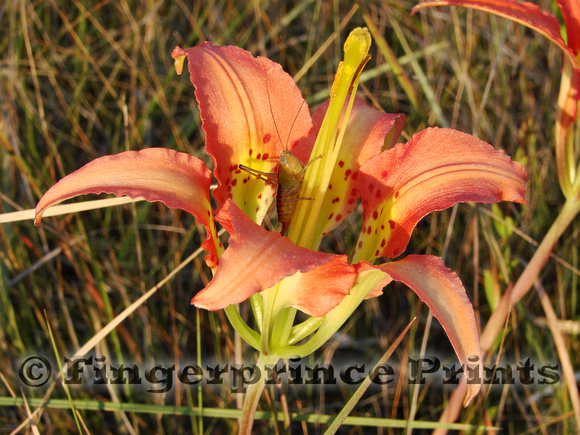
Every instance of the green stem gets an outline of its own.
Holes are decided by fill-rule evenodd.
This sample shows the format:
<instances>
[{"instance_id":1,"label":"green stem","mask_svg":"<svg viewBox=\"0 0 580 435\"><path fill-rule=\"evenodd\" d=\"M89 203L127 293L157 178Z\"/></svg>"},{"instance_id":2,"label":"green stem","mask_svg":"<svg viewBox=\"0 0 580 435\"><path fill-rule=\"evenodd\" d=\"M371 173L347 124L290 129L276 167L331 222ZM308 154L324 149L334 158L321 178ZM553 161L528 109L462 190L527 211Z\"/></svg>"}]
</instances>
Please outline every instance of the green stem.
<instances>
[{"instance_id":1,"label":"green stem","mask_svg":"<svg viewBox=\"0 0 580 435\"><path fill-rule=\"evenodd\" d=\"M274 312L276 305L275 303L280 285L284 281L281 281L272 287L263 291L261 294L264 304L262 326L261 331L262 331L260 347L260 352L266 355L271 354L271 342L272 331L276 318L277 312Z\"/></svg>"},{"instance_id":2,"label":"green stem","mask_svg":"<svg viewBox=\"0 0 580 435\"><path fill-rule=\"evenodd\" d=\"M291 345L296 343L303 339L315 331L321 326L324 321L324 317L311 317L305 321L300 324L293 327L290 335L288 339L288 344Z\"/></svg>"},{"instance_id":3,"label":"green stem","mask_svg":"<svg viewBox=\"0 0 580 435\"><path fill-rule=\"evenodd\" d=\"M294 320L296 316L296 309L292 308L285 308L277 315L273 326L271 338L271 351L275 354L277 349L285 346L288 344L288 340L291 333Z\"/></svg>"},{"instance_id":4,"label":"green stem","mask_svg":"<svg viewBox=\"0 0 580 435\"><path fill-rule=\"evenodd\" d=\"M257 382L249 386L246 395L245 395L239 432L240 435L251 435L256 410L263 390L265 385L266 377L265 372L266 374L265 366L276 364L280 358L277 356L265 355L260 352L256 365L256 369L260 371L258 373L259 378Z\"/></svg>"},{"instance_id":5,"label":"green stem","mask_svg":"<svg viewBox=\"0 0 580 435\"><path fill-rule=\"evenodd\" d=\"M224 309L230 323L244 341L245 341L257 350L261 349L260 348L260 335L254 330L247 325L241 317L235 305L230 305Z\"/></svg>"},{"instance_id":6,"label":"green stem","mask_svg":"<svg viewBox=\"0 0 580 435\"><path fill-rule=\"evenodd\" d=\"M250 302L256 325L257 325L260 332L262 332L263 318L263 302L262 298L259 294L255 294L250 297Z\"/></svg>"}]
</instances>

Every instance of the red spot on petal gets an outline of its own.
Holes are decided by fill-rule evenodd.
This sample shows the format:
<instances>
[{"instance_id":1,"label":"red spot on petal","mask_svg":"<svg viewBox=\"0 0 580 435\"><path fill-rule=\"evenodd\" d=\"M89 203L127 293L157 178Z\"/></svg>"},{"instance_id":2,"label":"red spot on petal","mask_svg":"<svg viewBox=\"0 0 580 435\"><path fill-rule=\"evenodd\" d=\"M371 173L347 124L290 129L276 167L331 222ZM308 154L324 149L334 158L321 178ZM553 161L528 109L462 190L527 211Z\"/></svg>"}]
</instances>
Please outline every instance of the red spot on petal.
<instances>
[{"instance_id":1,"label":"red spot on petal","mask_svg":"<svg viewBox=\"0 0 580 435\"><path fill-rule=\"evenodd\" d=\"M336 222L338 222L342 219L342 215L340 214L338 214L335 219Z\"/></svg>"},{"instance_id":2,"label":"red spot on petal","mask_svg":"<svg viewBox=\"0 0 580 435\"><path fill-rule=\"evenodd\" d=\"M382 223L381 225L381 229L384 230L385 228L385 227Z\"/></svg>"},{"instance_id":3,"label":"red spot on petal","mask_svg":"<svg viewBox=\"0 0 580 435\"><path fill-rule=\"evenodd\" d=\"M357 248L360 250L362 248L363 242L361 241L359 241L357 245Z\"/></svg>"},{"instance_id":4,"label":"red spot on petal","mask_svg":"<svg viewBox=\"0 0 580 435\"><path fill-rule=\"evenodd\" d=\"M375 253L375 257L378 257L379 255L379 250L376 250Z\"/></svg>"},{"instance_id":5,"label":"red spot on petal","mask_svg":"<svg viewBox=\"0 0 580 435\"><path fill-rule=\"evenodd\" d=\"M231 182L231 179L229 178L227 178L224 183L225 183L226 187L227 185L228 187Z\"/></svg>"},{"instance_id":6,"label":"red spot on petal","mask_svg":"<svg viewBox=\"0 0 580 435\"><path fill-rule=\"evenodd\" d=\"M262 155L262 160L264 160L264 161L268 159L269 155L268 153L264 153L263 157Z\"/></svg>"},{"instance_id":7,"label":"red spot on petal","mask_svg":"<svg viewBox=\"0 0 580 435\"><path fill-rule=\"evenodd\" d=\"M257 208L256 206L255 212L257 213L259 210L258 206Z\"/></svg>"},{"instance_id":8,"label":"red spot on petal","mask_svg":"<svg viewBox=\"0 0 580 435\"><path fill-rule=\"evenodd\" d=\"M237 164L234 164L230 166L229 169L230 172L234 172L236 169L240 169L239 168Z\"/></svg>"},{"instance_id":9,"label":"red spot on petal","mask_svg":"<svg viewBox=\"0 0 580 435\"><path fill-rule=\"evenodd\" d=\"M352 172L351 169L347 169L345 172L345 178L343 179L347 180L349 176Z\"/></svg>"},{"instance_id":10,"label":"red spot on petal","mask_svg":"<svg viewBox=\"0 0 580 435\"><path fill-rule=\"evenodd\" d=\"M392 220L387 221L389 222L389 225L391 230L395 228L395 222Z\"/></svg>"},{"instance_id":11,"label":"red spot on petal","mask_svg":"<svg viewBox=\"0 0 580 435\"><path fill-rule=\"evenodd\" d=\"M373 213L373 219L375 219L375 221L378 217L378 212L375 210Z\"/></svg>"},{"instance_id":12,"label":"red spot on petal","mask_svg":"<svg viewBox=\"0 0 580 435\"><path fill-rule=\"evenodd\" d=\"M338 202L341 200L339 199L341 198L337 197L333 199L332 202L333 204Z\"/></svg>"},{"instance_id":13,"label":"red spot on petal","mask_svg":"<svg viewBox=\"0 0 580 435\"><path fill-rule=\"evenodd\" d=\"M395 193L395 198L396 200L399 196L400 192L398 191L396 192Z\"/></svg>"},{"instance_id":14,"label":"red spot on petal","mask_svg":"<svg viewBox=\"0 0 580 435\"><path fill-rule=\"evenodd\" d=\"M338 164L340 168L343 168L344 166L344 161L340 160Z\"/></svg>"},{"instance_id":15,"label":"red spot on petal","mask_svg":"<svg viewBox=\"0 0 580 435\"><path fill-rule=\"evenodd\" d=\"M393 257L397 257L400 253L400 250L399 249L395 249L393 252Z\"/></svg>"},{"instance_id":16,"label":"red spot on petal","mask_svg":"<svg viewBox=\"0 0 580 435\"><path fill-rule=\"evenodd\" d=\"M262 198L262 194L259 194L258 197L258 199L261 199Z\"/></svg>"},{"instance_id":17,"label":"red spot on petal","mask_svg":"<svg viewBox=\"0 0 580 435\"><path fill-rule=\"evenodd\" d=\"M244 185L246 182L247 184L248 178L244 178L243 181Z\"/></svg>"},{"instance_id":18,"label":"red spot on petal","mask_svg":"<svg viewBox=\"0 0 580 435\"><path fill-rule=\"evenodd\" d=\"M234 179L231 184L232 186L236 186L237 182L237 179Z\"/></svg>"},{"instance_id":19,"label":"red spot on petal","mask_svg":"<svg viewBox=\"0 0 580 435\"><path fill-rule=\"evenodd\" d=\"M329 190L332 189L332 184L329 184L328 188Z\"/></svg>"},{"instance_id":20,"label":"red spot on petal","mask_svg":"<svg viewBox=\"0 0 580 435\"><path fill-rule=\"evenodd\" d=\"M261 153L258 153L256 157L256 159L259 159L257 160L261 159Z\"/></svg>"},{"instance_id":21,"label":"red spot on petal","mask_svg":"<svg viewBox=\"0 0 580 435\"><path fill-rule=\"evenodd\" d=\"M375 197L378 199L380 199L381 195L381 191L382 190L378 189L375 194Z\"/></svg>"},{"instance_id":22,"label":"red spot on petal","mask_svg":"<svg viewBox=\"0 0 580 435\"><path fill-rule=\"evenodd\" d=\"M249 156L251 156L253 152L253 149L249 149Z\"/></svg>"},{"instance_id":23,"label":"red spot on petal","mask_svg":"<svg viewBox=\"0 0 580 435\"><path fill-rule=\"evenodd\" d=\"M367 229L367 234L371 234L372 229L370 225L369 226Z\"/></svg>"},{"instance_id":24,"label":"red spot on petal","mask_svg":"<svg viewBox=\"0 0 580 435\"><path fill-rule=\"evenodd\" d=\"M382 239L381 244L380 246L383 247L386 245L386 240L384 239Z\"/></svg>"},{"instance_id":25,"label":"red spot on petal","mask_svg":"<svg viewBox=\"0 0 580 435\"><path fill-rule=\"evenodd\" d=\"M351 205L355 202L355 199L354 198L350 198L348 201L348 204Z\"/></svg>"},{"instance_id":26,"label":"red spot on petal","mask_svg":"<svg viewBox=\"0 0 580 435\"><path fill-rule=\"evenodd\" d=\"M332 219L332 218L334 215L334 213L331 213L328 218L328 220Z\"/></svg>"},{"instance_id":27,"label":"red spot on petal","mask_svg":"<svg viewBox=\"0 0 580 435\"><path fill-rule=\"evenodd\" d=\"M208 209L207 212L208 217L212 216L211 215L211 213Z\"/></svg>"},{"instance_id":28,"label":"red spot on petal","mask_svg":"<svg viewBox=\"0 0 580 435\"><path fill-rule=\"evenodd\" d=\"M388 173L386 170L384 171L382 171L381 174L381 178L383 178L383 179L387 177Z\"/></svg>"},{"instance_id":29,"label":"red spot on petal","mask_svg":"<svg viewBox=\"0 0 580 435\"><path fill-rule=\"evenodd\" d=\"M356 180L358 176L359 171L357 170L358 171L354 171L352 175L352 180Z\"/></svg>"},{"instance_id":30,"label":"red spot on petal","mask_svg":"<svg viewBox=\"0 0 580 435\"><path fill-rule=\"evenodd\" d=\"M267 143L271 140L271 136L272 137L270 133L266 133L268 134L264 135L263 139L263 143Z\"/></svg>"}]
</instances>

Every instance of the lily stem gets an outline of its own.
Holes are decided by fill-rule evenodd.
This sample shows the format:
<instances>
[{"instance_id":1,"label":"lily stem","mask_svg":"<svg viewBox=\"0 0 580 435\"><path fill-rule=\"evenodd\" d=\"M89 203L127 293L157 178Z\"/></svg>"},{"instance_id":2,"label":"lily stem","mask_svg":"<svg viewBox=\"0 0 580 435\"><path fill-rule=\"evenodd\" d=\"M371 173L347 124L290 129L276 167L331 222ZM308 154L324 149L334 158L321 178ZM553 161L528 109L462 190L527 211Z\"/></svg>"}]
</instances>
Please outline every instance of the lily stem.
<instances>
[{"instance_id":1,"label":"lily stem","mask_svg":"<svg viewBox=\"0 0 580 435\"><path fill-rule=\"evenodd\" d=\"M251 435L253 426L255 413L262 393L264 389L266 378L266 366L275 364L279 361L279 356L265 355L260 352L256 365L258 380L256 383L250 385L245 396L240 424L239 435Z\"/></svg>"}]
</instances>

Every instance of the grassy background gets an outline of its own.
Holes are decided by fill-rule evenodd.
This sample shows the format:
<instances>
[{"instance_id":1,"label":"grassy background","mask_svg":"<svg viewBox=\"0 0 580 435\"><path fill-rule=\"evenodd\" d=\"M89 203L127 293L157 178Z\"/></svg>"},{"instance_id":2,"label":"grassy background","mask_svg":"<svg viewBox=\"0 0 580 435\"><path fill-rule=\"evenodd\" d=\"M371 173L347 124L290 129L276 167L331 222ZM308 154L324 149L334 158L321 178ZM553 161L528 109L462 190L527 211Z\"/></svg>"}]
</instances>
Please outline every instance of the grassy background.
<instances>
[{"instance_id":1,"label":"grassy background","mask_svg":"<svg viewBox=\"0 0 580 435\"><path fill-rule=\"evenodd\" d=\"M197 106L189 79L175 75L170 54L175 44L186 48L207 39L216 44L234 44L278 62L292 75L301 74L298 83L312 109L326 98L348 30L364 25L363 8L395 52L419 97L415 108L374 44L359 93L386 112L404 112L408 120L401 141L429 125L446 125L478 136L525 164L529 175L528 205L471 206L466 204L425 218L417 227L407 252L443 255L447 265L459 273L475 306L477 319L484 325L503 290L514 283L534 252L534 244L492 217L497 215L539 242L563 203L555 172L553 140L561 57L560 49L532 31L486 14L445 7L410 16L414 1L364 1L361 5L340 1L211 1L203 2L104 1L92 3L55 0L28 2L24 0L0 5L0 77L1 213L33 208L42 194L56 181L96 157L132 149L163 146L196 155L207 162ZM159 204L140 203L46 219L39 229L28 221L0 225L0 396L67 398L62 386L28 388L19 380L18 367L28 355L45 355L57 370L45 314L61 356L70 356L143 293L160 281L198 247L205 234L186 213L170 210ZM198 311L188 303L211 277L200 256L154 295L94 348L91 355L105 355L108 363L145 367L253 361L252 351L236 340L223 312ZM313 361L339 363L364 354L365 364L372 364L411 318L418 314L419 320L392 359L401 381L368 392L352 414L366 417L408 419L416 405L416 420L437 421L452 390L431 377L416 399L406 379L407 356L417 357L425 333L429 335L427 355L437 355L450 365L457 362L444 332L437 322L426 332L427 309L409 289L391 284L380 298L364 303L335 339L313 357ZM78 410L83 423L90 433L189 433L200 429L197 415L185 415L171 406L199 407L198 389L176 383L169 394L147 393L146 387L93 385L88 381L70 393L79 404L131 403L134 411ZM523 426L532 433L566 433L572 423L569 400L562 385L517 384L494 387L462 414L461 421L482 425L484 413L507 433L517 433ZM556 249L561 261L550 261L540 276L565 329L572 360L578 370L578 225L573 225ZM529 357L536 366L559 362L538 298L532 291L514 310L507 326L500 364L515 364ZM353 391L313 387L283 390L290 411L306 414L335 414ZM40 433L77 431L72 410L45 408L36 419ZM241 399L227 386L203 387L203 407L236 409ZM328 240L326 248L343 253L361 225L356 215ZM25 406L0 406L0 433L11 432L27 419ZM235 419L207 417L202 430L227 434L237 426ZM263 410L281 410L279 389L271 389L263 399ZM294 422L293 433L320 433L326 425ZM255 429L270 432L273 428L263 421ZM545 10L554 10L551 1L540 1ZM399 429L375 429L379 433L398 433Z\"/></svg>"}]
</instances>

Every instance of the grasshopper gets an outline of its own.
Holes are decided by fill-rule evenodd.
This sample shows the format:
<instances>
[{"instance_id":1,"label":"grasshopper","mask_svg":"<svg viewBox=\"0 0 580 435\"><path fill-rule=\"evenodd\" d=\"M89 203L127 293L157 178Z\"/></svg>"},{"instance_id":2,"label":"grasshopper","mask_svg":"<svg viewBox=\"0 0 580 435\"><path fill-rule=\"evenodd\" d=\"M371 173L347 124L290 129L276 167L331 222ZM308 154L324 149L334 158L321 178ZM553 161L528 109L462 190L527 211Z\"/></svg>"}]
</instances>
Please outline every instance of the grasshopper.
<instances>
[{"instance_id":1,"label":"grasshopper","mask_svg":"<svg viewBox=\"0 0 580 435\"><path fill-rule=\"evenodd\" d=\"M238 168L277 187L276 202L278 220L282 225L281 234L285 235L289 227L297 201L302 200L312 200L315 198L307 198L298 196L303 182L305 171L310 164L321 157L319 156L304 164L289 151L285 149L280 156L278 169L276 173L268 173L256 170L240 164Z\"/></svg>"},{"instance_id":2,"label":"grasshopper","mask_svg":"<svg viewBox=\"0 0 580 435\"><path fill-rule=\"evenodd\" d=\"M276 198L276 204L278 220L282 225L281 234L285 235L290 225L297 201L304 200L313 200L314 198L298 197L301 188L306 170L311 163L323 156L320 155L304 164L287 149L291 131L305 102L303 101L298 111L290 128L285 148L280 154L278 168L276 173L268 173L256 170L241 164L237 167L244 171L277 187ZM270 111L276 132L281 144L282 142L271 104L269 89L267 93L269 103Z\"/></svg>"}]
</instances>

